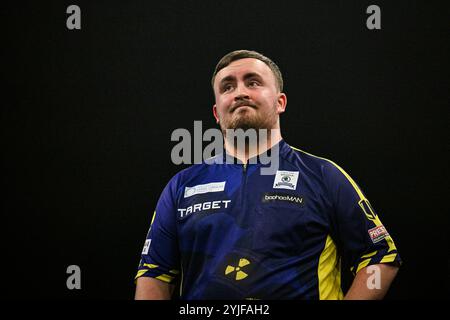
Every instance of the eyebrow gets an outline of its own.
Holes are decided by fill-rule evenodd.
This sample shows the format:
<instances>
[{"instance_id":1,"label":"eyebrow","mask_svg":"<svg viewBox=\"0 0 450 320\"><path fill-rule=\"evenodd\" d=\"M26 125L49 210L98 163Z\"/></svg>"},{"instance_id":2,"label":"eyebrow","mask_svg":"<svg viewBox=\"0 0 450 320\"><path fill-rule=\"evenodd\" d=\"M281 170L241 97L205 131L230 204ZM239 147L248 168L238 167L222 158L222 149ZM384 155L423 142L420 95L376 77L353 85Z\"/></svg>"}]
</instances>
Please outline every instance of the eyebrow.
<instances>
[{"instance_id":1,"label":"eyebrow","mask_svg":"<svg viewBox=\"0 0 450 320\"><path fill-rule=\"evenodd\" d=\"M259 74L254 72L250 72L250 73L245 74L243 78L245 80L249 80L247 79L255 77L257 78L261 80L262 80L262 78ZM235 77L231 75L224 77L220 82L221 86L222 85L227 82L229 82L235 80Z\"/></svg>"}]
</instances>

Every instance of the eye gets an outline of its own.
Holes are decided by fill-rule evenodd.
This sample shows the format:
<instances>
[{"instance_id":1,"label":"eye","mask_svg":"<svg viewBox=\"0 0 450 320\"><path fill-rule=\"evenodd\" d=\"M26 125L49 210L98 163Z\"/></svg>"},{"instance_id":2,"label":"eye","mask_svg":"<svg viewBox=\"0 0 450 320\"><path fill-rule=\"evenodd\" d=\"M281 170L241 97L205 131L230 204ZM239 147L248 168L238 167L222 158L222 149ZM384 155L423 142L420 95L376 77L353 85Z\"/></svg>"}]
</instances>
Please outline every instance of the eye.
<instances>
[{"instance_id":1,"label":"eye","mask_svg":"<svg viewBox=\"0 0 450 320\"><path fill-rule=\"evenodd\" d=\"M254 87L259 86L259 82L254 80L250 80L252 81L248 81L250 82L248 83L249 87Z\"/></svg>"},{"instance_id":2,"label":"eye","mask_svg":"<svg viewBox=\"0 0 450 320\"><path fill-rule=\"evenodd\" d=\"M230 90L234 87L230 84L227 84L222 87L223 92L231 91Z\"/></svg>"}]
</instances>

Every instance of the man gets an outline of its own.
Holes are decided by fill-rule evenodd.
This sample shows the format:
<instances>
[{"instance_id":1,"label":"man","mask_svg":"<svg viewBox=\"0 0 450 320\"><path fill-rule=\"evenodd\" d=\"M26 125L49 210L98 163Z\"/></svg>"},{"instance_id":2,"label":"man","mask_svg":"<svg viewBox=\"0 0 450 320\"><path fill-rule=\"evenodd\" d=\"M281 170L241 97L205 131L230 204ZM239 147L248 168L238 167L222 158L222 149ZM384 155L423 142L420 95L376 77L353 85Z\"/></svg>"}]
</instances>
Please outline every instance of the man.
<instances>
[{"instance_id":1,"label":"man","mask_svg":"<svg viewBox=\"0 0 450 320\"><path fill-rule=\"evenodd\" d=\"M136 299L171 299L175 284L179 284L179 296L183 299L377 299L383 298L396 274L401 261L393 241L360 188L344 170L331 161L310 154L288 145L281 137L279 115L285 111L287 99L283 91L283 80L278 67L268 58L254 51L239 50L229 53L220 60L213 75L212 82L216 103L213 107L213 114L224 135L225 152L204 163L194 165L174 176L164 190L158 202L143 251L137 277ZM270 133L265 138L258 135L257 143L248 141L243 148L235 145L229 137L229 129L267 129ZM344 261L350 266L355 277L345 297L341 288L341 265ZM276 155L277 169L271 174L261 175L261 168L269 166L261 161L260 156L265 152Z\"/></svg>"}]
</instances>

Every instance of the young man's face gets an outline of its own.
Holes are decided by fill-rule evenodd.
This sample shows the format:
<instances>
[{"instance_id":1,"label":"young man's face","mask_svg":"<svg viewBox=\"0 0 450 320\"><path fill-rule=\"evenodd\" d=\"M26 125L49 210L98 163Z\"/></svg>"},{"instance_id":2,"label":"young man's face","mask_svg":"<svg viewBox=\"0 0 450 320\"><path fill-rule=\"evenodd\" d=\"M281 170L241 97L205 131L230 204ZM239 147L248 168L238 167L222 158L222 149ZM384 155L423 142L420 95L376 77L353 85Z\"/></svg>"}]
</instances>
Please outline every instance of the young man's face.
<instances>
[{"instance_id":1,"label":"young man's face","mask_svg":"<svg viewBox=\"0 0 450 320\"><path fill-rule=\"evenodd\" d=\"M252 58L244 58L233 62L218 72L214 82L214 90L216 103L213 107L213 113L216 120L220 125L222 132L226 129L236 129L240 128L246 130L250 128L259 129L279 129L279 114L284 112L287 100L285 94L279 92L275 77L270 68L262 61Z\"/></svg>"}]
</instances>

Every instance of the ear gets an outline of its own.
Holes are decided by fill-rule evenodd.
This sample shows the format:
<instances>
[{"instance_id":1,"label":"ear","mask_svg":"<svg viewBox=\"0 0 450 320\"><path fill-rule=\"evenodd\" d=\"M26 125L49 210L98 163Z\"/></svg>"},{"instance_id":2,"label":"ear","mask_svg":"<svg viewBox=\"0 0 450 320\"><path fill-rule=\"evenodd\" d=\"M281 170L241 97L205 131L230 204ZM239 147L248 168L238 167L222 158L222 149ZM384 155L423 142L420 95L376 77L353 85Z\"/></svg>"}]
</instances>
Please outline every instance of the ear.
<instances>
[{"instance_id":1,"label":"ear","mask_svg":"<svg viewBox=\"0 0 450 320\"><path fill-rule=\"evenodd\" d=\"M277 101L277 113L279 114L284 113L287 105L287 98L286 94L282 93L280 93L278 98Z\"/></svg>"},{"instance_id":2,"label":"ear","mask_svg":"<svg viewBox=\"0 0 450 320\"><path fill-rule=\"evenodd\" d=\"M216 123L219 123L219 117L218 117L216 104L214 104L212 110L213 108L213 115L216 120Z\"/></svg>"}]
</instances>

